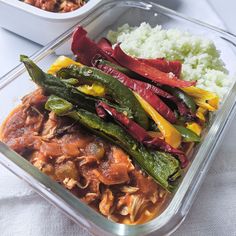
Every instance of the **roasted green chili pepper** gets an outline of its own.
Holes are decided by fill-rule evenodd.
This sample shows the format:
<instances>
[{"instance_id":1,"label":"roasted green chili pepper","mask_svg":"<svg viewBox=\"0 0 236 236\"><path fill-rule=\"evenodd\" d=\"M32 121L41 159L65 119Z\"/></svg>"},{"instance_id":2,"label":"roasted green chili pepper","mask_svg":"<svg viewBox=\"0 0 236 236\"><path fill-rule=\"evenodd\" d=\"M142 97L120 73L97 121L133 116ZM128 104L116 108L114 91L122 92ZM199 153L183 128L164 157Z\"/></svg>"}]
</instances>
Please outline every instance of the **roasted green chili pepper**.
<instances>
[{"instance_id":1,"label":"roasted green chili pepper","mask_svg":"<svg viewBox=\"0 0 236 236\"><path fill-rule=\"evenodd\" d=\"M45 105L45 109L47 110L51 110L53 107L53 111L58 115L62 115L73 109L73 104L67 101L66 100L54 95L51 95L48 100L46 104Z\"/></svg>"},{"instance_id":2,"label":"roasted green chili pepper","mask_svg":"<svg viewBox=\"0 0 236 236\"><path fill-rule=\"evenodd\" d=\"M185 105L189 108L191 112L195 114L196 112L196 103L194 101L192 97L191 97L181 90L177 88L165 87L165 89L176 97L183 101Z\"/></svg>"},{"instance_id":3,"label":"roasted green chili pepper","mask_svg":"<svg viewBox=\"0 0 236 236\"><path fill-rule=\"evenodd\" d=\"M59 71L58 74L60 77L67 78L65 77L71 78L71 77L79 79L82 82L92 83L94 82L99 83L104 86L108 94L122 107L128 107L132 112L135 121L140 124L143 128L148 129L148 117L147 115L131 91L124 85L119 81L111 76L95 68L85 66L79 67L73 65L68 68L64 68Z\"/></svg>"},{"instance_id":4,"label":"roasted green chili pepper","mask_svg":"<svg viewBox=\"0 0 236 236\"><path fill-rule=\"evenodd\" d=\"M62 78L62 81L68 84L73 85L77 85L78 84L78 80L74 78L68 78L70 79L68 79L63 80Z\"/></svg>"},{"instance_id":5,"label":"roasted green chili pepper","mask_svg":"<svg viewBox=\"0 0 236 236\"><path fill-rule=\"evenodd\" d=\"M24 64L30 76L35 83L44 89L47 93L56 95L61 97L74 104L78 104L81 108L84 108L91 111L95 111L95 104L96 100L92 97L86 95L78 91L76 88L69 84L64 82L60 79L52 75L44 73L35 63L26 56L21 55L20 59Z\"/></svg>"},{"instance_id":6,"label":"roasted green chili pepper","mask_svg":"<svg viewBox=\"0 0 236 236\"><path fill-rule=\"evenodd\" d=\"M83 93L78 90L68 82L58 78L52 75L44 73L35 63L26 56L21 56L21 62L23 62L27 69L29 74L34 82L44 89L47 93L56 95L60 97L65 99L81 108L83 108L92 112L96 112L95 105L98 100L104 101L105 102L116 109L120 112L124 113L130 118L132 118L132 114L131 109L124 107L120 107L115 104L111 103L104 98L100 98L89 96ZM75 82L76 79L70 77L68 80Z\"/></svg>"},{"instance_id":7,"label":"roasted green chili pepper","mask_svg":"<svg viewBox=\"0 0 236 236\"><path fill-rule=\"evenodd\" d=\"M195 133L192 131L191 130L179 125L174 125L174 126L179 132L183 138L183 141L186 142L200 142L201 140L200 136L199 136Z\"/></svg>"},{"instance_id":8,"label":"roasted green chili pepper","mask_svg":"<svg viewBox=\"0 0 236 236\"><path fill-rule=\"evenodd\" d=\"M138 164L164 188L170 191L174 191L174 184L178 175L179 178L181 172L180 168L179 163L174 157L169 154L164 153L156 151L149 151L143 146L138 142L131 137L124 129L119 126L115 124L110 122L106 122L101 119L96 115L86 110L82 109L71 109L71 106L68 106L68 102L61 98L54 96L50 96L45 106L49 110L54 111L58 115L64 115L69 117L75 120L96 134L103 137L122 148L136 160Z\"/></svg>"},{"instance_id":9,"label":"roasted green chili pepper","mask_svg":"<svg viewBox=\"0 0 236 236\"><path fill-rule=\"evenodd\" d=\"M135 77L137 76L135 73L128 69L124 67L118 65L106 60L102 59L98 59L97 62L97 63L110 66L111 67L117 70L118 71L123 72L121 73L128 75L126 76ZM95 63L96 65L96 60Z\"/></svg>"}]
</instances>

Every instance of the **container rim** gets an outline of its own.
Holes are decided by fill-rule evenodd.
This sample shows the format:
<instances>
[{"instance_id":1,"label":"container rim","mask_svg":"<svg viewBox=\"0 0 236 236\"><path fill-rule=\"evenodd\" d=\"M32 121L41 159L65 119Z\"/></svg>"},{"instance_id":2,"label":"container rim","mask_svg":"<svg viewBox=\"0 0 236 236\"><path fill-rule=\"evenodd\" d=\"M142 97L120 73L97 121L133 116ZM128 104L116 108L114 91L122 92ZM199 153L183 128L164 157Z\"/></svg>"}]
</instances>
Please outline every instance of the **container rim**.
<instances>
[{"instance_id":1,"label":"container rim","mask_svg":"<svg viewBox=\"0 0 236 236\"><path fill-rule=\"evenodd\" d=\"M63 13L59 13L46 11L41 9L25 3L21 1L17 0L10 0L12 1L4 0L0 0L0 4L1 2L3 3L19 9L30 14L38 16L38 17L53 21L55 20L58 21L62 21L69 20L79 17L77 16L82 16L91 10L101 2L105 0L90 0L83 6L71 12Z\"/></svg>"},{"instance_id":2,"label":"container rim","mask_svg":"<svg viewBox=\"0 0 236 236\"><path fill-rule=\"evenodd\" d=\"M164 227L171 219L175 219L177 223L170 225L171 229L174 230L182 222L188 211L191 205L192 204L184 204L186 198L190 198L192 203L206 174L203 174L203 170L208 170L216 147L223 132L230 123L235 112L236 108L236 103L235 99L236 93L236 83L229 92L220 111L217 115L214 122L210 128L205 140L211 137L215 137L208 140L208 142L203 142L176 193L169 205L161 215L146 223L141 225L125 225L112 222L108 220L100 215L93 217L93 224L110 233L121 235L135 235L138 233L142 233L142 235L153 232ZM104 11L105 7L111 8L118 6L124 6L144 9L149 10L154 10L163 14L187 21L203 27L221 35L222 38L235 45L236 43L236 36L226 31L219 28L195 19L194 18L190 18L173 10L169 9L151 1L139 2L132 0L128 1L124 0L118 1L112 0L99 6L99 8L93 11L86 17L77 23L85 26L90 21L90 17L93 16L93 20ZM35 54L31 56L31 59L36 62L41 60L55 50L69 38L76 26L74 26ZM22 64L21 64L9 72L0 82L0 89L4 87L13 80L23 73L25 70ZM8 149L5 144L0 143L0 152L16 165L16 157L19 158L19 155ZM75 199L77 206L75 209L66 210L67 212L77 223L81 223L81 219L74 215L80 210L84 208L83 204L77 199ZM75 197L60 186L55 187L57 192L51 194L58 194L64 203L68 200L68 193L73 200ZM30 182L36 175L31 173L31 180L23 176L22 178L32 185L36 189L41 192L41 195L47 198L47 195L41 191L38 187ZM85 211L93 216L95 211L88 207ZM40 172L36 174L41 178L45 178L43 173ZM26 173L28 173L27 169L24 169ZM48 187L46 182L45 186ZM73 217L71 211L73 211ZM53 200L48 199L52 202Z\"/></svg>"}]
</instances>

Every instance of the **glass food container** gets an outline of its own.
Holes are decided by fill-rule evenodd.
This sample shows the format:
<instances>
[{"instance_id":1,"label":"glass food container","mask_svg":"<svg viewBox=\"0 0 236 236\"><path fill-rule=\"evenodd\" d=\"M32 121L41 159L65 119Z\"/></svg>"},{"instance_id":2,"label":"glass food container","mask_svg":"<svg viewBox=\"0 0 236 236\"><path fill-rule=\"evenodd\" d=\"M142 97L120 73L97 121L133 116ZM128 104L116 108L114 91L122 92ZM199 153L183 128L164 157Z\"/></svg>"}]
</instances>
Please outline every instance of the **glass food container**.
<instances>
[{"instance_id":1,"label":"glass food container","mask_svg":"<svg viewBox=\"0 0 236 236\"><path fill-rule=\"evenodd\" d=\"M133 226L115 223L105 218L83 203L60 185L41 172L22 157L17 154L2 143L0 143L0 163L18 176L26 181L30 185L41 195L60 209L75 222L86 228L92 233L96 235L158 235L167 235L172 233L184 220L191 206L211 164L214 159L214 153L219 146L224 133L234 116L236 110L235 106L236 88L235 81L233 81L231 88L225 96L222 102L220 109L213 117L210 124L205 133L203 138L203 142L196 147L192 157L191 162L178 188L163 213L147 223ZM186 30L194 34L199 34L214 40L216 47L222 52L221 56L232 76L235 71L236 57L235 53L236 37L228 32L193 19L188 18L174 11L163 7L151 2L127 1L117 1L113 0L103 4L78 23L86 28L91 38L96 39L107 34L110 29L114 30L126 22L132 26L137 26L142 22L147 22L154 26L159 24L166 28L177 28L181 30ZM29 78L24 67L21 64L6 75L0 82L0 99L1 103L0 110L0 122L1 124L13 108L20 103L20 99L25 95L35 89L35 85ZM49 66L55 59L59 55L71 55L70 47L70 43L73 27L30 58L37 62L43 69L47 70Z\"/></svg>"}]
</instances>

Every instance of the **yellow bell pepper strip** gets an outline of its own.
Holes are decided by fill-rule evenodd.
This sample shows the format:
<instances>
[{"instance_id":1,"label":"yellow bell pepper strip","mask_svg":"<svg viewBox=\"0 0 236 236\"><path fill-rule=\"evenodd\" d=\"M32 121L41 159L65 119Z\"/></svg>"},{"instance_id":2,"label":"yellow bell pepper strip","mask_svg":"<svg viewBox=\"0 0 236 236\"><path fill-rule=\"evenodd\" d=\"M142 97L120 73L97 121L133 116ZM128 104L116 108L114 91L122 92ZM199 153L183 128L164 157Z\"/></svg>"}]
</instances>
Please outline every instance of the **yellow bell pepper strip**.
<instances>
[{"instance_id":1,"label":"yellow bell pepper strip","mask_svg":"<svg viewBox=\"0 0 236 236\"><path fill-rule=\"evenodd\" d=\"M57 71L58 71L63 68L67 67L71 65L75 65L80 67L83 66L82 64L71 59L65 56L61 56L56 59L56 60L50 67L48 71L49 74L55 75ZM95 96L99 96L101 97L105 95L105 91L104 87L95 83L90 86L88 85L82 85L76 88L80 91L88 95Z\"/></svg>"},{"instance_id":2,"label":"yellow bell pepper strip","mask_svg":"<svg viewBox=\"0 0 236 236\"><path fill-rule=\"evenodd\" d=\"M193 97L194 97L194 100L198 106L199 106L210 111L214 111L218 109L219 105L219 97L215 93L202 89L192 86L191 87L181 88L184 92Z\"/></svg>"},{"instance_id":3,"label":"yellow bell pepper strip","mask_svg":"<svg viewBox=\"0 0 236 236\"><path fill-rule=\"evenodd\" d=\"M181 134L175 129L173 125L163 118L155 109L138 94L135 92L133 92L135 96L140 103L143 108L149 115L154 121L157 125L160 131L164 137L166 142L170 145L175 148L178 148L181 142Z\"/></svg>"},{"instance_id":4,"label":"yellow bell pepper strip","mask_svg":"<svg viewBox=\"0 0 236 236\"><path fill-rule=\"evenodd\" d=\"M210 104L210 106L214 107L216 109L220 108L219 107L219 98L217 95L216 97L209 100L208 99L208 104Z\"/></svg>"},{"instance_id":5,"label":"yellow bell pepper strip","mask_svg":"<svg viewBox=\"0 0 236 236\"><path fill-rule=\"evenodd\" d=\"M202 131L202 127L198 124L195 122L187 122L186 124L186 128L189 129L195 133L196 133L199 137Z\"/></svg>"},{"instance_id":6,"label":"yellow bell pepper strip","mask_svg":"<svg viewBox=\"0 0 236 236\"><path fill-rule=\"evenodd\" d=\"M76 88L81 92L85 93L85 94L97 97L104 97L105 95L105 88L99 84L95 83L91 84L93 85L83 85Z\"/></svg>"},{"instance_id":7,"label":"yellow bell pepper strip","mask_svg":"<svg viewBox=\"0 0 236 236\"><path fill-rule=\"evenodd\" d=\"M198 107L196 114L196 116L201 120L199 121L205 122L206 120L205 116L207 113L207 109L200 107Z\"/></svg>"},{"instance_id":8,"label":"yellow bell pepper strip","mask_svg":"<svg viewBox=\"0 0 236 236\"><path fill-rule=\"evenodd\" d=\"M63 68L67 67L73 64L74 65L76 65L80 67L80 66L84 66L82 64L71 59L65 56L59 56L53 63L50 67L47 72L49 74L55 75L57 71L58 71Z\"/></svg>"}]
</instances>

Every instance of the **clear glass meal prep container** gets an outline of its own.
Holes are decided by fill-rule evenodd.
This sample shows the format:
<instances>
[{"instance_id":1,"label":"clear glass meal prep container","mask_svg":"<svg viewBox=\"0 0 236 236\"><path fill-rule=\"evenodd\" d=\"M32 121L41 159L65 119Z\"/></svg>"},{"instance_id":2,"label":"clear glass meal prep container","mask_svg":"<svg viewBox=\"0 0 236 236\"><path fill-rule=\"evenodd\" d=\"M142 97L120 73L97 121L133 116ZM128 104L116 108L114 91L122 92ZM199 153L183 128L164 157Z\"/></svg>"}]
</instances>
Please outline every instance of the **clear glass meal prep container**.
<instances>
[{"instance_id":1,"label":"clear glass meal prep container","mask_svg":"<svg viewBox=\"0 0 236 236\"><path fill-rule=\"evenodd\" d=\"M33 166L30 163L0 142L0 163L18 176L26 181L30 185L41 195L53 204L59 208L73 220L96 235L167 235L172 233L184 220L194 200L196 195L214 157L214 154L222 139L223 134L234 117L235 111L236 84L234 80L231 88L224 98L220 109L213 118L211 124L205 133L204 141L198 145L194 152L190 165L173 197L162 214L146 224L132 226L115 223L108 220L83 203L60 185L52 180ZM194 34L199 34L214 40L216 46L222 53L222 57L231 75L233 75L236 62L236 37L228 32L193 19L188 18L173 11L151 2L127 1L118 1L112 0L102 5L81 21L79 24L84 26L89 33L90 37L96 39L105 35L111 29L115 30L119 26L128 23L133 26L137 26L142 22L147 22L154 26L160 23L165 28L177 28L181 30L186 30ZM21 64L6 75L0 82L0 99L1 103L0 110L0 122L1 124L13 108L20 103L20 98L35 89L35 85L30 79L23 66ZM72 28L31 57L36 62L44 69L46 70L53 61L59 55L71 55L69 47L73 30Z\"/></svg>"}]
</instances>

